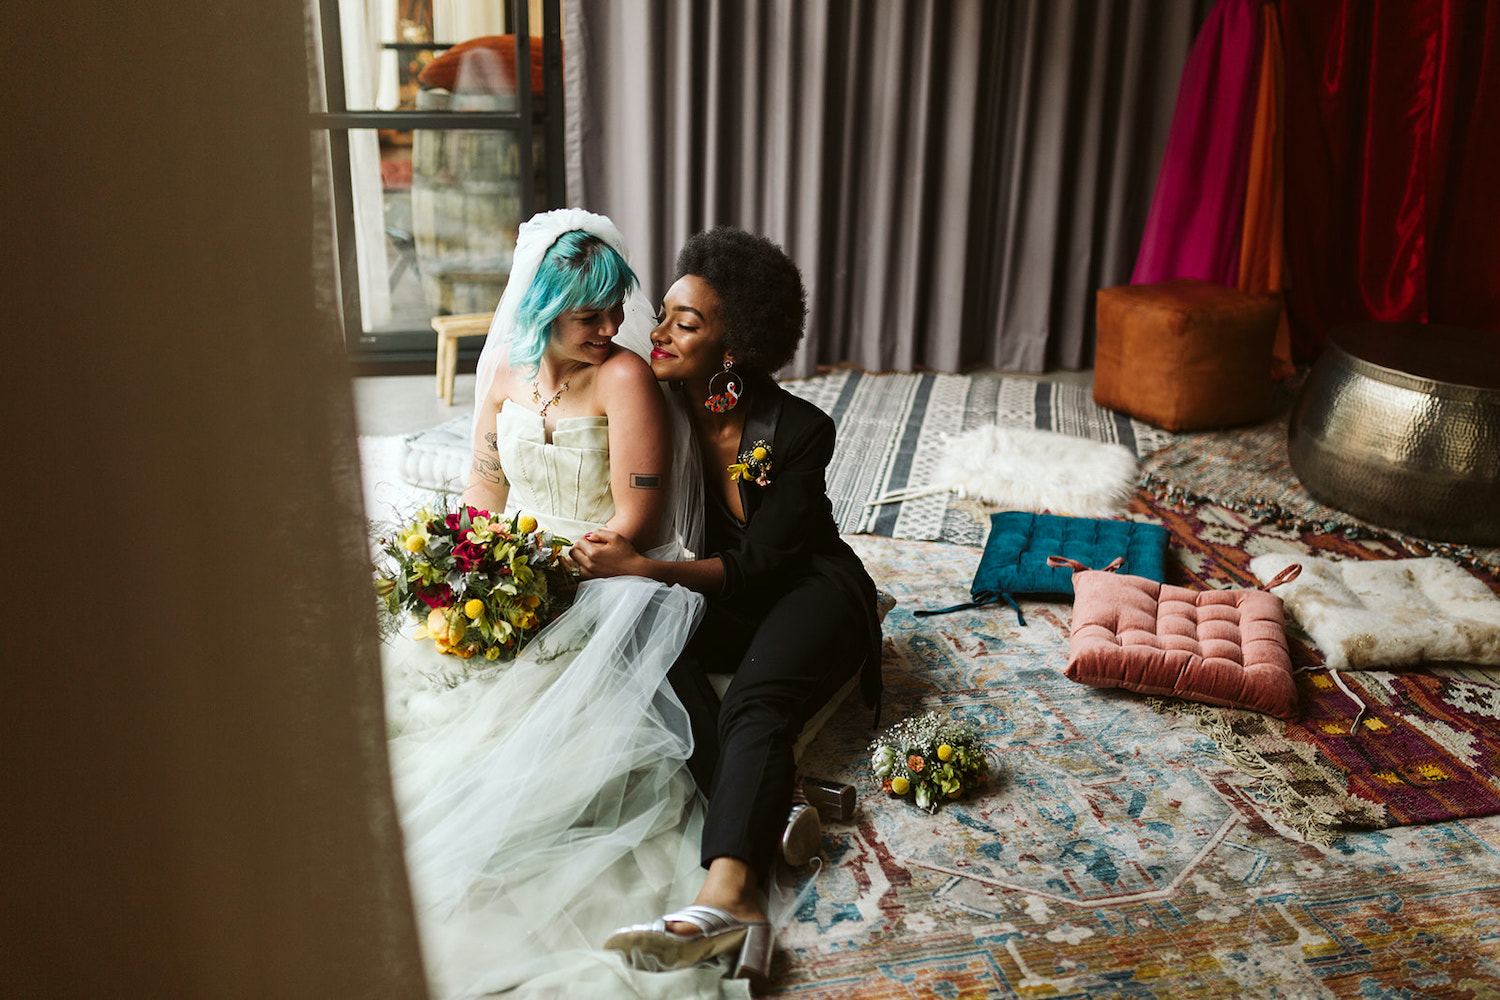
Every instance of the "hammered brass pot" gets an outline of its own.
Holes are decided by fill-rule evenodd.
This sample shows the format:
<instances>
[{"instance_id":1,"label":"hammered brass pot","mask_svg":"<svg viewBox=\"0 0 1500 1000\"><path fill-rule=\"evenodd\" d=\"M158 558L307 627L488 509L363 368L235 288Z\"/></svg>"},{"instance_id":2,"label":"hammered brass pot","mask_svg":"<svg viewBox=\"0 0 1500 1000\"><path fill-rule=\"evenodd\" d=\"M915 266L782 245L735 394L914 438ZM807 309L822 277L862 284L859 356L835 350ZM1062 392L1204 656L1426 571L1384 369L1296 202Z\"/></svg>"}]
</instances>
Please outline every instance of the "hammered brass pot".
<instances>
[{"instance_id":1,"label":"hammered brass pot","mask_svg":"<svg viewBox=\"0 0 1500 1000\"><path fill-rule=\"evenodd\" d=\"M1293 406L1288 425L1288 456L1294 472L1314 499L1373 523L1425 539L1484 545L1500 545L1500 333L1424 324L1372 323L1335 329Z\"/></svg>"}]
</instances>

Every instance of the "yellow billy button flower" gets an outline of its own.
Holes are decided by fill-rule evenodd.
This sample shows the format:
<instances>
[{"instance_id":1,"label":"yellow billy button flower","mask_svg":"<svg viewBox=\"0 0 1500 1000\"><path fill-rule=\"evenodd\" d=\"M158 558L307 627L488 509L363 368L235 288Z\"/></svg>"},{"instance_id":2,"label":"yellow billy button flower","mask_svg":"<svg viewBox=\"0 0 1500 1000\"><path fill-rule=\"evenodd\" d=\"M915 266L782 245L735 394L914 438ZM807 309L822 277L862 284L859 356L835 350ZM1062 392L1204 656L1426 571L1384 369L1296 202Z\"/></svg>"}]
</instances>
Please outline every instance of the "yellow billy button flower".
<instances>
[{"instance_id":1,"label":"yellow billy button flower","mask_svg":"<svg viewBox=\"0 0 1500 1000\"><path fill-rule=\"evenodd\" d=\"M942 744L937 749L936 753L940 761L947 762L952 758L954 751L950 745L946 744Z\"/></svg>"},{"instance_id":2,"label":"yellow billy button flower","mask_svg":"<svg viewBox=\"0 0 1500 1000\"><path fill-rule=\"evenodd\" d=\"M484 604L482 600L475 598L467 601L464 606L464 614L471 620L478 619L484 610Z\"/></svg>"},{"instance_id":3,"label":"yellow billy button flower","mask_svg":"<svg viewBox=\"0 0 1500 1000\"><path fill-rule=\"evenodd\" d=\"M755 447L752 453L753 457L756 462L764 462L770 453L766 447Z\"/></svg>"},{"instance_id":4,"label":"yellow billy button flower","mask_svg":"<svg viewBox=\"0 0 1500 1000\"><path fill-rule=\"evenodd\" d=\"M426 538L420 534L414 533L407 538L403 544L403 547L407 552L415 554L420 553L425 549L426 543Z\"/></svg>"},{"instance_id":5,"label":"yellow billy button flower","mask_svg":"<svg viewBox=\"0 0 1500 1000\"><path fill-rule=\"evenodd\" d=\"M517 529L523 533L530 533L536 531L538 524L537 520L533 516L522 514L517 521Z\"/></svg>"},{"instance_id":6,"label":"yellow billy button flower","mask_svg":"<svg viewBox=\"0 0 1500 1000\"><path fill-rule=\"evenodd\" d=\"M908 779L901 776L897 776L891 780L891 791L898 795L904 795L910 790L910 783Z\"/></svg>"}]
</instances>

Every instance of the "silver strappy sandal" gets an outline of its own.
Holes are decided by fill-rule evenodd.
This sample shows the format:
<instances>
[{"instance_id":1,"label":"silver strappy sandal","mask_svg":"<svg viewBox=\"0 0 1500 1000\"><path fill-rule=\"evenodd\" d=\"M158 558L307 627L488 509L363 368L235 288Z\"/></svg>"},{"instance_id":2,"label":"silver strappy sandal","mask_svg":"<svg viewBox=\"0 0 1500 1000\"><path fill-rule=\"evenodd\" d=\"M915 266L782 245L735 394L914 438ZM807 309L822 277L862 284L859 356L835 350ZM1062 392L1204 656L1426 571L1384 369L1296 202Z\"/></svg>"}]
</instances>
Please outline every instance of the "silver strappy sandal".
<instances>
[{"instance_id":1,"label":"silver strappy sandal","mask_svg":"<svg viewBox=\"0 0 1500 1000\"><path fill-rule=\"evenodd\" d=\"M634 925L616 930L604 943L603 948L622 952L632 966L643 971L668 971L702 963L738 949L733 977L750 979L753 990L763 990L769 979L773 936L770 924L764 921L745 922L716 907L694 904L645 924ZM697 928L696 933L686 936L668 930L668 923L687 923Z\"/></svg>"}]
</instances>

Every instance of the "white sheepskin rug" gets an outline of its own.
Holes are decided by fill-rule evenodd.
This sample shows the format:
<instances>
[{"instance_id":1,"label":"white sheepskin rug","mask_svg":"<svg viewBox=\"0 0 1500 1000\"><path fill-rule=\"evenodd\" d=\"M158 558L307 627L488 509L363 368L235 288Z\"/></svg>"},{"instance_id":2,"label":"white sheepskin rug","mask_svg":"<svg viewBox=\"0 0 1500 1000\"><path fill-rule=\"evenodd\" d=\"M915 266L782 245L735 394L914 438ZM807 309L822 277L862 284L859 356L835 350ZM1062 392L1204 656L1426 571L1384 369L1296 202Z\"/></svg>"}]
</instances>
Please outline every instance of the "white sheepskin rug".
<instances>
[{"instance_id":1,"label":"white sheepskin rug","mask_svg":"<svg viewBox=\"0 0 1500 1000\"><path fill-rule=\"evenodd\" d=\"M1423 662L1448 661L1500 666L1500 601L1485 584L1449 560L1437 557L1385 560L1337 560L1272 552L1253 558L1250 568L1263 583L1294 562L1304 567L1298 578L1271 591L1282 598L1287 609L1314 641L1327 666L1334 671L1409 667Z\"/></svg>"},{"instance_id":2,"label":"white sheepskin rug","mask_svg":"<svg viewBox=\"0 0 1500 1000\"><path fill-rule=\"evenodd\" d=\"M1120 515L1133 493L1137 474L1137 459L1129 448L1042 430L985 425L957 435L944 435L943 453L929 485L881 497L879 502L892 502L947 491L1009 510L1044 511L1067 516L1105 518Z\"/></svg>"}]
</instances>

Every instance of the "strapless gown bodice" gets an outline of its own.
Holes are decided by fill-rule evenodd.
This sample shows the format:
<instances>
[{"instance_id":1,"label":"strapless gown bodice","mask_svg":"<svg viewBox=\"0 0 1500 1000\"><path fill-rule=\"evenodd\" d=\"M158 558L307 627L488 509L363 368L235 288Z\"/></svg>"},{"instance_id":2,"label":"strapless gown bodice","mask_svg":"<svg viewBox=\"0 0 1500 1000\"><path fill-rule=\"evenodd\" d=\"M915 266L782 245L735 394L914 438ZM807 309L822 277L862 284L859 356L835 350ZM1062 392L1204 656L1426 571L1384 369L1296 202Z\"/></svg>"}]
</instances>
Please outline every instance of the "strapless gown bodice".
<instances>
[{"instance_id":1,"label":"strapless gown bodice","mask_svg":"<svg viewBox=\"0 0 1500 1000\"><path fill-rule=\"evenodd\" d=\"M510 486L506 509L535 515L541 525L571 541L609 521L614 514L610 477L608 417L602 416L569 417L558 419L550 443L547 439L543 416L506 400L497 415L497 446L501 464Z\"/></svg>"}]
</instances>

